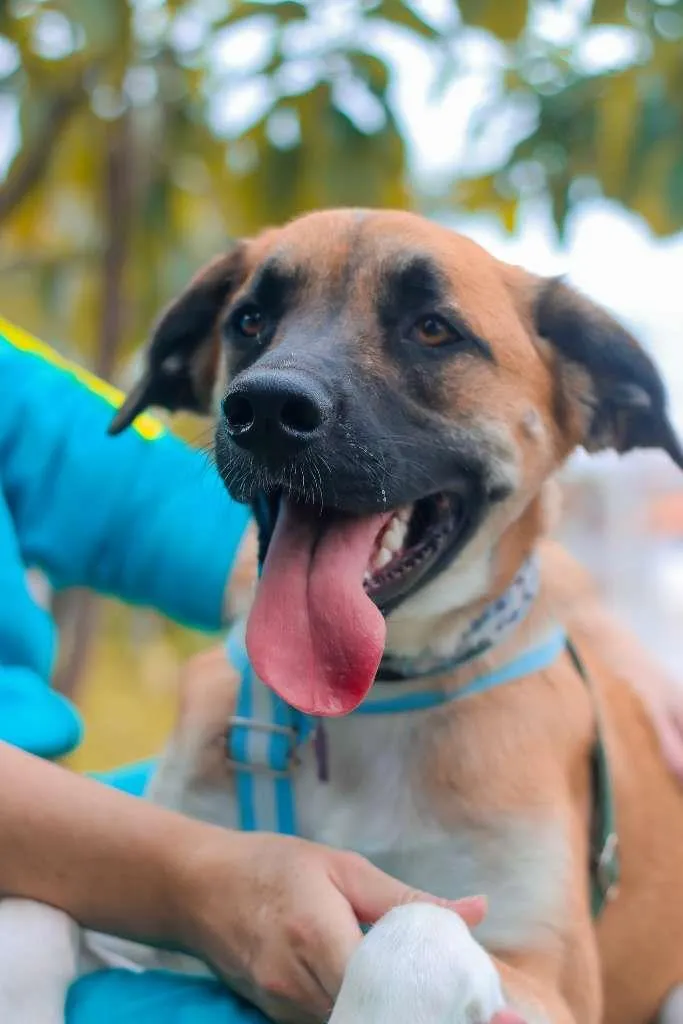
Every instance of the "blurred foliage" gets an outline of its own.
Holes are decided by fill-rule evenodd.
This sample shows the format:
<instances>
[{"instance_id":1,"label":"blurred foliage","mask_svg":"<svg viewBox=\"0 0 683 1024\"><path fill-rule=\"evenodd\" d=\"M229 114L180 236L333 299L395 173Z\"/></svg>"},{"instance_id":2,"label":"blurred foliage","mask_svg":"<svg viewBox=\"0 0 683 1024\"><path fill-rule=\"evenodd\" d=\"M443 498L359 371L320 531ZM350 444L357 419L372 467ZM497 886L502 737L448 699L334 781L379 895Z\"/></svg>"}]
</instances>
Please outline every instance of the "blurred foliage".
<instances>
[{"instance_id":1,"label":"blurred foliage","mask_svg":"<svg viewBox=\"0 0 683 1024\"><path fill-rule=\"evenodd\" d=\"M0 0L0 116L16 126L19 144L0 188L0 310L6 315L108 378L118 375L160 308L208 256L225 247L231 238L315 207L335 205L419 207L431 211L492 212L512 231L522 203L539 198L549 203L560 235L581 198L602 194L639 213L660 236L683 228L683 0L510 0L449 0L438 4L442 17L430 19L427 0ZM475 167L453 168L452 181L429 188L415 180L396 102L396 72L387 38L428 49L441 89L466 80L472 52L486 53L489 96L471 123L471 150L482 149ZM145 721L164 732L171 714L153 683L147 704L130 696L145 689L142 663L114 641L111 609L89 672L94 683L85 696L113 734L101 743L107 763L127 731L121 757L144 752ZM76 667L86 658L88 624L77 609L73 656ZM573 31L556 33L547 28L557 16L573 22ZM107 681L125 679L132 691L114 693ZM146 645L159 652L173 632ZM184 422L180 431L192 439L198 428Z\"/></svg>"},{"instance_id":2,"label":"blurred foliage","mask_svg":"<svg viewBox=\"0 0 683 1024\"><path fill-rule=\"evenodd\" d=\"M494 6L475 0L461 0L461 8L477 8L482 14L481 24L498 36L505 34L494 21L505 9L509 32L517 33L502 58L502 86L491 107L506 101L525 111L532 124L512 148L503 166L462 185L458 197L469 209L494 209L508 228L512 228L520 200L547 195L558 232L562 237L572 208L583 199L600 195L615 200L643 217L656 235L665 236L683 229L683 0L593 0L572 44L552 45L533 29L535 10L562 7L561 0L549 0L544 4L508 3ZM481 131L495 110L489 107L478 117ZM522 27L524 8L528 8L526 21Z\"/></svg>"},{"instance_id":3,"label":"blurred foliage","mask_svg":"<svg viewBox=\"0 0 683 1024\"><path fill-rule=\"evenodd\" d=\"M113 602L103 602L97 638L90 651L86 666L86 684L80 688L78 704L87 726L82 744L68 759L69 765L76 770L105 771L149 757L162 749L175 723L177 703L177 684L182 663L189 655L207 647L206 638L172 626L151 613L126 609Z\"/></svg>"},{"instance_id":4,"label":"blurred foliage","mask_svg":"<svg viewBox=\"0 0 683 1024\"><path fill-rule=\"evenodd\" d=\"M233 237L307 209L329 205L404 206L423 202L406 174L408 159L392 97L393 69L378 38L388 28L430 48L445 85L462 74L471 39L483 36L497 45L491 56L491 97L472 127L484 133L503 118L511 142L503 165L456 183L449 201L468 210L492 210L510 230L522 199L547 194L560 233L575 202L601 192L640 213L660 235L683 226L683 0L589 0L569 43L556 43L543 29L544 19L568 5L559 0L451 0L451 18L429 21L429 3L404 0L51 0L0 0L0 96L17 100L21 144L0 191L0 296L4 312L111 376L123 354L139 344L158 309L208 255ZM617 37L621 64L586 59L586 52L612 48Z\"/></svg>"},{"instance_id":5,"label":"blurred foliage","mask_svg":"<svg viewBox=\"0 0 683 1024\"><path fill-rule=\"evenodd\" d=\"M115 369L122 344L137 346L161 304L184 283L200 262L235 236L309 208L338 204L401 206L409 202L404 180L405 148L387 98L390 76L387 66L364 46L365 23L390 19L412 33L435 34L406 4L393 0L360 6L343 33L320 30L320 3L214 2L138 0L65 0L50 2L0 2L0 35L14 55L0 88L18 99L21 144L0 194L2 301L5 312L50 339L65 344L107 376ZM219 56L224 46L239 46L239 32L260 32L262 57L239 71L227 70ZM231 111L251 101L258 112L244 132L229 125Z\"/></svg>"}]
</instances>

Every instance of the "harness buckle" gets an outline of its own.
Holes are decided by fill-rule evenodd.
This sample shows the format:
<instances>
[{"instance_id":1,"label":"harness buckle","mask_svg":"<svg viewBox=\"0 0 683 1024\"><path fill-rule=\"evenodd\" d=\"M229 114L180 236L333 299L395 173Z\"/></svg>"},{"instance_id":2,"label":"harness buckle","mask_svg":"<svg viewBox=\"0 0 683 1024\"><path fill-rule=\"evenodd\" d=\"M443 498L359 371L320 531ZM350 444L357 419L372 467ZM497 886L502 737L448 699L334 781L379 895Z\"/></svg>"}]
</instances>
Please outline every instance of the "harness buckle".
<instances>
[{"instance_id":1,"label":"harness buckle","mask_svg":"<svg viewBox=\"0 0 683 1024\"><path fill-rule=\"evenodd\" d=\"M618 835L614 832L609 832L595 864L596 879L605 900L611 902L617 897L619 890L619 866L618 861L619 841Z\"/></svg>"},{"instance_id":2,"label":"harness buckle","mask_svg":"<svg viewBox=\"0 0 683 1024\"><path fill-rule=\"evenodd\" d=\"M225 763L235 771L263 775L272 778L287 778L291 772L299 763L296 751L298 732L295 728L248 718L241 716L232 716L228 718L227 745L229 750L231 730L235 727L248 729L262 733L279 735L288 737L290 741L290 746L285 759L286 767L282 769L273 768L263 762L242 761L226 756Z\"/></svg>"}]
</instances>

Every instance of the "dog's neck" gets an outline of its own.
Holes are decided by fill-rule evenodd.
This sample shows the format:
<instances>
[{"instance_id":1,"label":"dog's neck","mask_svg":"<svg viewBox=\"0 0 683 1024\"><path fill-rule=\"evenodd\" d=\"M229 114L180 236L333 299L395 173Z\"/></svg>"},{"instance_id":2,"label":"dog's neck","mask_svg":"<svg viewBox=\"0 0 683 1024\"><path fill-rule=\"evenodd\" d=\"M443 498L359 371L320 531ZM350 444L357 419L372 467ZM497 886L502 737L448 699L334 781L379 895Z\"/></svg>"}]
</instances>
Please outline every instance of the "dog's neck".
<instances>
[{"instance_id":1,"label":"dog's neck","mask_svg":"<svg viewBox=\"0 0 683 1024\"><path fill-rule=\"evenodd\" d=\"M389 661L413 660L421 663L448 659L464 647L473 625L498 601L515 602L510 589L517 579L534 590L528 611L533 612L539 585L533 577L534 554L538 540L545 531L547 517L543 497L538 496L515 521L500 532L500 524L492 523L472 540L454 564L422 591L399 608L388 618L386 650ZM531 614L524 619L541 627L537 615Z\"/></svg>"},{"instance_id":2,"label":"dog's neck","mask_svg":"<svg viewBox=\"0 0 683 1024\"><path fill-rule=\"evenodd\" d=\"M399 656L385 653L377 677L378 681L387 682L441 675L447 672L453 672L490 653L509 640L529 615L540 591L540 559L533 552L523 563L508 587L501 595L485 605L481 611L468 621L464 629L458 631L459 635L450 637L450 649L446 652L427 650L416 656Z\"/></svg>"}]
</instances>

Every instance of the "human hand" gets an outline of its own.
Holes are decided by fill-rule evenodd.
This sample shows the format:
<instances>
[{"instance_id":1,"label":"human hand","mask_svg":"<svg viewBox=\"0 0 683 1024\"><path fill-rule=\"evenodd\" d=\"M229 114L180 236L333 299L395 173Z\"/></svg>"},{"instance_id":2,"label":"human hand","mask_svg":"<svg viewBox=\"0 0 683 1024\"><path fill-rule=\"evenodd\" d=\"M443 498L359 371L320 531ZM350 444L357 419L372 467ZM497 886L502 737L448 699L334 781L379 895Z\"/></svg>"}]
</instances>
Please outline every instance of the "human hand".
<instances>
[{"instance_id":1,"label":"human hand","mask_svg":"<svg viewBox=\"0 0 683 1024\"><path fill-rule=\"evenodd\" d=\"M349 958L362 937L359 923L372 924L395 906L415 900L439 903L458 912L470 927L479 923L485 915L485 902L480 896L451 903L412 889L386 875L358 855L329 849L300 839L269 834L212 832L211 842L205 825L203 837L189 849L179 851L183 881L179 911L184 924L183 940L209 961L231 986L258 1005L270 1018L283 1024L326 1020L337 993ZM499 1014L494 1024L517 1024L517 1018Z\"/></svg>"}]
</instances>

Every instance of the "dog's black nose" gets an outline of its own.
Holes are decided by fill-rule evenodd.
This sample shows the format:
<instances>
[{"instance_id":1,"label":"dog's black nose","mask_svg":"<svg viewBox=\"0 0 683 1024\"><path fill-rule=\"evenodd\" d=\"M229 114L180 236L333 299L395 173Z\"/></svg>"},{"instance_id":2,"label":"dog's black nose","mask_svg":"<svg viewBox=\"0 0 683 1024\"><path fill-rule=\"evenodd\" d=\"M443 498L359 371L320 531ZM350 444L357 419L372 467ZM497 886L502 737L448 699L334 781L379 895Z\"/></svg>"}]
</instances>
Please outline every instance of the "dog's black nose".
<instances>
[{"instance_id":1,"label":"dog's black nose","mask_svg":"<svg viewBox=\"0 0 683 1024\"><path fill-rule=\"evenodd\" d=\"M291 370L261 370L245 373L231 387L223 400L222 407L228 432L237 445L255 454L277 459L291 457L321 436L331 416L332 402L323 385L306 373Z\"/></svg>"}]
</instances>

